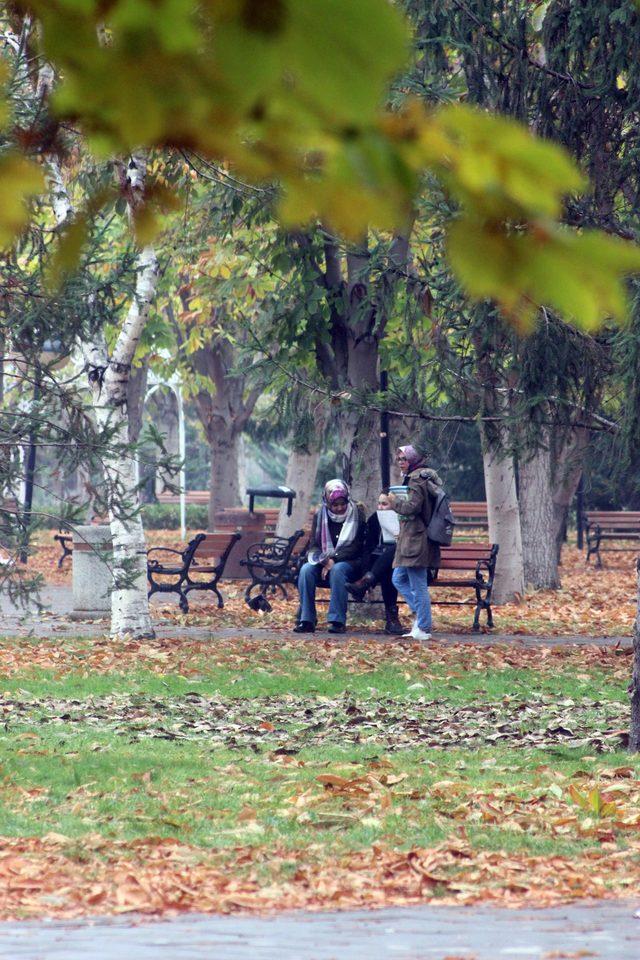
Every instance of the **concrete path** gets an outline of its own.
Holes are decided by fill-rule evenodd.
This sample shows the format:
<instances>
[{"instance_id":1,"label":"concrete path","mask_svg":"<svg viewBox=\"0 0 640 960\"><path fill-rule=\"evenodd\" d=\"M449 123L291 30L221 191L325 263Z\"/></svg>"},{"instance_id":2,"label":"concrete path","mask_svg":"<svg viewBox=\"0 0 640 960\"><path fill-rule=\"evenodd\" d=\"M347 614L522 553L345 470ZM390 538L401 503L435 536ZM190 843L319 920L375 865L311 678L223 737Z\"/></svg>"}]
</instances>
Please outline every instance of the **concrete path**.
<instances>
[{"instance_id":1,"label":"concrete path","mask_svg":"<svg viewBox=\"0 0 640 960\"><path fill-rule=\"evenodd\" d=\"M34 611L26 614L11 604L5 596L0 596L0 636L23 636L36 633L40 636L102 636L110 632L108 619L92 621L70 619L71 607L71 592L68 586L46 585L41 594L41 599L47 610L43 616ZM531 636L500 633L484 634L457 634L450 631L433 635L435 641L446 645L464 643L483 647L506 643L520 644L526 647L570 645L575 644L604 646L619 645L625 648L632 647L632 638L621 636ZM216 640L241 634L249 638L269 640L280 639L290 633L286 629L264 627L246 628L187 626L157 623L156 632L159 637L173 637L177 634L199 640ZM312 635L300 635L298 639L312 643L319 637L340 643L349 638L394 642L397 638L362 631L356 624L345 637L336 637L321 629ZM166 598L157 595L151 600L152 606L166 604Z\"/></svg>"},{"instance_id":2,"label":"concrete path","mask_svg":"<svg viewBox=\"0 0 640 960\"><path fill-rule=\"evenodd\" d=\"M636 960L640 955L640 920L633 917L637 902L604 902L550 909L516 911L503 909L424 907L363 912L286 914L271 918L185 916L171 921L141 922L134 920L0 924L0 960L392 960L547 960L564 958L591 957L595 960Z\"/></svg>"}]
</instances>

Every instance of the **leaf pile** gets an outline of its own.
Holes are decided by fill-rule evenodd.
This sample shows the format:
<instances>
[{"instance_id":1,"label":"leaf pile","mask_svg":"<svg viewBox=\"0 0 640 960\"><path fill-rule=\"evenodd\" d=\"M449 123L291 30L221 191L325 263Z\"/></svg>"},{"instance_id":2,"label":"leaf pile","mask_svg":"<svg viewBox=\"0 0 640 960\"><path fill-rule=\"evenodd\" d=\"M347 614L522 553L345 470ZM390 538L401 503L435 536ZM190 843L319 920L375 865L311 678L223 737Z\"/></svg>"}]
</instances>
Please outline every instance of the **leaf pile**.
<instances>
[{"instance_id":1,"label":"leaf pile","mask_svg":"<svg viewBox=\"0 0 640 960\"><path fill-rule=\"evenodd\" d=\"M541 676L555 675L559 669L570 669L579 674L588 671L608 680L627 682L631 669L631 650L615 646L575 645L550 646L514 643L483 647L466 644L418 644L410 641L346 639L337 643L314 636L311 642L285 635L276 638L247 638L240 635L201 639L177 635L140 641L99 637L93 639L44 637L32 642L24 638L0 640L3 676L9 677L39 669L63 676L73 672L96 673L127 672L137 668L157 674L173 672L186 677L200 677L207 669L222 668L236 671L240 675L260 669L286 673L295 664L316 669L319 675L336 663L351 674L365 674L386 666L429 680L434 668L443 664L451 674L495 672L509 668L531 668Z\"/></svg>"},{"instance_id":2,"label":"leaf pile","mask_svg":"<svg viewBox=\"0 0 640 960\"><path fill-rule=\"evenodd\" d=\"M550 636L575 635L630 635L634 621L637 590L635 571L635 551L616 554L615 566L611 566L605 553L605 569L597 570L585 564L585 553L567 545L563 550L562 585L560 591L538 591L530 593L518 604L508 604L494 608L495 629L501 632L526 635L539 634ZM297 603L295 588L288 588L290 599L286 601L278 597L272 601L272 613L250 611L244 601L245 581L222 581L225 608L219 611L212 600L191 596L189 615L182 614L173 598L168 603L154 604L154 616L160 623L171 622L181 626L243 627L291 628L295 622ZM53 533L40 534L35 554L29 561L29 569L42 574L48 582L58 584L71 583L71 565L67 559L62 570L56 569L60 548L52 540ZM434 631L471 633L473 607L440 607L436 604L434 608ZM148 545L179 547L179 538L177 532L152 530L147 533ZM350 610L351 621L358 620L358 631L380 633L382 620L368 621L365 607ZM443 589L432 590L432 600L463 600L462 592ZM318 604L321 623L326 613L326 604ZM382 607L377 606L376 617L383 617ZM406 611L401 607L401 614L408 623Z\"/></svg>"},{"instance_id":3,"label":"leaf pile","mask_svg":"<svg viewBox=\"0 0 640 960\"><path fill-rule=\"evenodd\" d=\"M422 698L410 701L379 697L357 702L349 695L337 699L288 696L283 697L227 700L190 693L183 699L117 695L76 700L54 699L19 699L5 695L0 698L0 716L5 729L9 731L16 725L79 724L129 737L132 742L152 738L171 740L193 740L205 738L211 743L246 750L267 746L294 753L304 747L328 744L370 744L394 751L418 745L433 749L487 746L493 744L538 748L560 743L572 747L588 747L600 752L617 750L625 745L628 704L612 701L569 701L559 706L552 697L510 698L502 704L482 703L457 707L443 699L429 701Z\"/></svg>"},{"instance_id":4,"label":"leaf pile","mask_svg":"<svg viewBox=\"0 0 640 960\"><path fill-rule=\"evenodd\" d=\"M93 915L136 913L174 915L186 911L230 913L282 909L336 909L409 905L433 902L441 904L491 903L502 906L549 905L581 898L626 896L636 889L640 874L640 841L631 838L627 849L619 851L594 851L575 858L533 856L474 851L461 830L460 837L432 847L398 851L377 845L371 850L351 853L333 861L314 861L313 852L306 862L299 862L291 876L292 854L284 850L264 851L254 847L238 847L222 855L203 858L200 851L176 841L158 838L126 844L91 835L83 838L81 859L68 855L69 838L53 833L41 839L4 839L0 857L0 918L4 920L46 916L65 918ZM262 878L266 860L273 879L266 883Z\"/></svg>"}]
</instances>

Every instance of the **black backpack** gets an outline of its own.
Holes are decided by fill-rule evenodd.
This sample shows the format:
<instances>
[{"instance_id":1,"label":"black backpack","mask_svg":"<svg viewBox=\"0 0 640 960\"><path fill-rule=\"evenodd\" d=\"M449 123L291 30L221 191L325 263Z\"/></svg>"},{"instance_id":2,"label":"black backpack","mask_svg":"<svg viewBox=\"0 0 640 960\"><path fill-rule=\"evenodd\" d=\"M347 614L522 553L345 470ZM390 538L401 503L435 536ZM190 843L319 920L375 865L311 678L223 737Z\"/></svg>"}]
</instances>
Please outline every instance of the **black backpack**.
<instances>
[{"instance_id":1,"label":"black backpack","mask_svg":"<svg viewBox=\"0 0 640 960\"><path fill-rule=\"evenodd\" d=\"M427 527L427 535L430 540L443 546L447 546L451 545L453 537L455 523L455 519L451 510L449 498L444 490L440 489L436 495L430 520Z\"/></svg>"}]
</instances>

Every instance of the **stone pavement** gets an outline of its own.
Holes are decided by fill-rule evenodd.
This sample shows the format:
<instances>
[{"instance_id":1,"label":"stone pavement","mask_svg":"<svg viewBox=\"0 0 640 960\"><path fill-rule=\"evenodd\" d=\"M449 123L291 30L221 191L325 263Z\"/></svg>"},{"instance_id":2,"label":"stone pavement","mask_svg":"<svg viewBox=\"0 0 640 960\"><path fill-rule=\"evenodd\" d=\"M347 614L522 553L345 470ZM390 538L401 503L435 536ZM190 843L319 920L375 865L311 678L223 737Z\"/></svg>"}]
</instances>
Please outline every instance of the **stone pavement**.
<instances>
[{"instance_id":1,"label":"stone pavement","mask_svg":"<svg viewBox=\"0 0 640 960\"><path fill-rule=\"evenodd\" d=\"M40 636L103 636L109 632L109 620L70 620L71 604L71 592L68 586L46 585L41 594L42 602L47 609L43 616L35 612L26 614L11 604L5 596L0 596L0 636L18 636L36 633ZM445 634L437 632L434 637L437 643L450 644L466 643L481 646L490 646L503 643L514 643L528 647L569 645L573 644L605 646L618 645L629 649L632 645L631 637L620 636L530 636L498 633L486 634L457 634L449 631ZM215 640L238 635L240 629L229 627L180 626L173 624L156 623L156 632L159 637L173 637L177 635L198 640ZM298 640L312 642L319 637L339 644L350 638L395 642L397 638L362 631L356 624L345 637L336 637L320 629L313 635L299 635ZM241 628L242 635L251 639L278 639L290 633L286 629L265 627ZM152 606L165 604L167 599L158 594L151 599Z\"/></svg>"},{"instance_id":2,"label":"stone pavement","mask_svg":"<svg viewBox=\"0 0 640 960\"><path fill-rule=\"evenodd\" d=\"M640 920L634 917L638 902L602 901L549 909L512 910L469 907L456 908L431 906L363 912L319 913L292 913L264 918L241 916L187 916L168 921L146 922L132 919L61 922L29 922L0 924L0 960L392 960L547 960L565 958L590 957L596 960L636 960L640 955Z\"/></svg>"}]
</instances>

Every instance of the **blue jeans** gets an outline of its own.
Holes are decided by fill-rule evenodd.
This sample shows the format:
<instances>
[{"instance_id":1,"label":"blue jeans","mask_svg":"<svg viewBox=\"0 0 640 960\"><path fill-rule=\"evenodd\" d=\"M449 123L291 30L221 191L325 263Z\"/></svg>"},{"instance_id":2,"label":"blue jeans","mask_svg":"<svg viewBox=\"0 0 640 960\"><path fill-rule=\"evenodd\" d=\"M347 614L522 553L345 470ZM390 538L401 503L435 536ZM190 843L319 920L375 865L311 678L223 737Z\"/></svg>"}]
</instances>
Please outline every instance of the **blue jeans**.
<instances>
[{"instance_id":1,"label":"blue jeans","mask_svg":"<svg viewBox=\"0 0 640 960\"><path fill-rule=\"evenodd\" d=\"M329 608L327 618L328 622L346 623L348 596L345 584L355 579L359 576L359 566L345 561L341 561L334 564L329 573L328 582L331 591ZM299 620L316 623L315 595L316 589L322 582L325 586L328 581L323 581L321 565L306 562L302 567L299 574L298 585L300 600Z\"/></svg>"},{"instance_id":2,"label":"blue jeans","mask_svg":"<svg viewBox=\"0 0 640 960\"><path fill-rule=\"evenodd\" d=\"M426 632L431 632L432 623L430 595L428 590L427 567L396 567L393 571L392 579L394 585L404 598L417 619L417 624L420 629Z\"/></svg>"}]
</instances>

